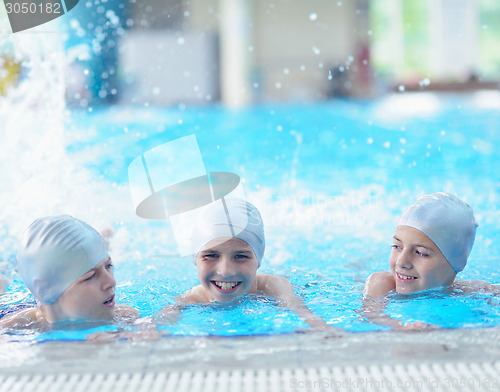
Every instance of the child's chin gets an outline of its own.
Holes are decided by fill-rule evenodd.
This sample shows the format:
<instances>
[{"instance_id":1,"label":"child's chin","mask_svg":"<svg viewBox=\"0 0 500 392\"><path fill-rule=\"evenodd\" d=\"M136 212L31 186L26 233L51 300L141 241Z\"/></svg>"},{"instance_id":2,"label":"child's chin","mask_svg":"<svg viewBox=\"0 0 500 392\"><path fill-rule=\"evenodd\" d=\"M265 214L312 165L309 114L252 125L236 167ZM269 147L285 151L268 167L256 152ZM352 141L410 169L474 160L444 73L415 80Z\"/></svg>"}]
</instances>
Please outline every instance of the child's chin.
<instances>
[{"instance_id":1,"label":"child's chin","mask_svg":"<svg viewBox=\"0 0 500 392\"><path fill-rule=\"evenodd\" d=\"M228 303L236 300L242 297L243 294L238 292L234 292L234 293L227 294L215 293L212 297L214 301L222 303Z\"/></svg>"},{"instance_id":2,"label":"child's chin","mask_svg":"<svg viewBox=\"0 0 500 392\"><path fill-rule=\"evenodd\" d=\"M241 297L242 296L237 294L235 295L230 295L232 296L226 295L227 296L221 295L219 295L215 296L214 300L218 302L230 302L235 300Z\"/></svg>"},{"instance_id":3,"label":"child's chin","mask_svg":"<svg viewBox=\"0 0 500 392\"><path fill-rule=\"evenodd\" d=\"M421 290L415 288L409 287L400 287L396 286L396 292L399 294L412 294L421 291Z\"/></svg>"},{"instance_id":4,"label":"child's chin","mask_svg":"<svg viewBox=\"0 0 500 392\"><path fill-rule=\"evenodd\" d=\"M112 320L115 316L115 310L114 308L102 313L98 315L94 315L93 321L107 321Z\"/></svg>"}]
</instances>

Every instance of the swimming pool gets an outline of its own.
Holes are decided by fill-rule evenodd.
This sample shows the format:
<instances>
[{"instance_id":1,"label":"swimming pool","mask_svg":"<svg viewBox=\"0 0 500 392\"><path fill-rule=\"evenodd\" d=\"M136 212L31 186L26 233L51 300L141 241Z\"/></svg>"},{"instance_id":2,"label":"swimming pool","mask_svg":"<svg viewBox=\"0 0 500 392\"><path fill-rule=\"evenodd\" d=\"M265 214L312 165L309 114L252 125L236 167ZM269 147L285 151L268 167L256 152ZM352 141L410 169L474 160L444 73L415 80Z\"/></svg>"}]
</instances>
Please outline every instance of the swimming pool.
<instances>
[{"instance_id":1,"label":"swimming pool","mask_svg":"<svg viewBox=\"0 0 500 392\"><path fill-rule=\"evenodd\" d=\"M456 193L472 204L480 224L471 258L461 277L500 283L498 198L500 189L499 162L500 96L493 92L480 92L466 96L440 96L424 94L403 94L372 101L331 101L310 105L275 104L238 111L215 108L153 108L111 107L67 114L65 130L61 133L66 150L52 162L49 154L34 167L22 166L23 193L37 190L37 206L30 205L10 187L3 192L3 200L8 200L1 225L2 257L7 266L13 266L16 236L35 216L67 212L88 221L101 229L112 228L111 251L116 267L118 301L138 307L142 316L151 316L176 296L197 283L196 271L190 260L177 257L172 231L167 222L144 220L135 216L128 188L127 169L130 162L144 151L171 140L195 133L207 171L229 171L241 175L247 197L261 209L266 229L267 247L261 271L287 275L310 307L332 325L357 334L327 344L323 337L291 333L306 326L294 315L264 298L246 298L230 307L190 306L178 323L161 326L171 335L155 347L146 343L130 343L98 349L74 348L75 362L81 363L90 352L119 364L125 369L134 366L111 353L116 350L129 360L146 351L148 360L137 365L141 369L156 369L164 365L176 370L192 362L210 369L249 364L321 364L327 349L335 350L346 363L375 360L374 354L366 354L367 346L378 353L380 341L396 342L402 358L415 358L415 351L405 353L404 347L413 347L402 334L383 334L383 328L367 322L360 316L362 283L371 272L387 268L392 234L397 217L416 196L441 190ZM388 312L407 321L429 319L443 327L461 329L437 331L421 339L417 352L447 359L443 344L468 356L478 342L484 347L500 323L500 307L487 304L487 294L469 296L458 293L446 299L439 291L419 297L408 306L408 298L394 298ZM82 340L88 330L39 334L3 334L1 345L16 355L3 355L3 368L11 371L39 365L50 358L64 370L65 342ZM32 300L14 272L8 294L2 297L3 307ZM462 329L494 327L486 339L475 329L468 334ZM465 337L476 336L465 351L455 342ZM221 359L212 354L200 359L208 351L225 353Z\"/></svg>"},{"instance_id":2,"label":"swimming pool","mask_svg":"<svg viewBox=\"0 0 500 392\"><path fill-rule=\"evenodd\" d=\"M418 195L443 190L459 194L472 204L480 221L480 230L470 265L462 275L466 279L484 279L487 275L492 283L500 282L500 272L496 269L498 228L497 193L499 184L496 172L499 118L495 104L498 95L482 92L465 99L461 97L438 98L432 95L404 95L373 102L334 101L313 105L273 105L236 112L220 109L181 108L168 111L161 109L105 111L90 117L91 124L95 124L95 136L72 144L75 153L91 146L99 147L103 135L108 135L118 150L127 152L118 162L108 155L101 161L91 163L98 173L105 167L108 178L119 184L127 184L127 164L141 153L159 144L190 134L196 134L207 171L228 171L242 175L247 196L262 210L267 236L267 249L262 271L281 274L290 278L311 307L331 324L353 332L381 329L365 322L359 315L360 294L364 280L373 270L386 269L394 222L402 210ZM445 327L498 326L499 308L490 306L481 295L464 297L458 293L450 299L437 291L434 295L424 295L422 301L413 301L413 306L405 306L405 298L394 301L389 311L409 321L424 318ZM203 332L219 334L249 334L255 328L262 333L277 333L305 326L282 309L277 315L272 304L269 309L262 309L258 322L232 328L203 320ZM160 278L163 296L170 299L196 283L196 274L190 260L166 258L164 269L151 274L151 280ZM166 232L150 234L148 249L158 246L156 255L175 253L174 246L153 238ZM193 312L212 321L217 319L218 310L194 308ZM245 300L235 315L235 320L245 320ZM86 129L85 122L90 120L79 116L75 121L77 128ZM145 249L143 244L131 249ZM138 298L145 296L138 288Z\"/></svg>"}]
</instances>

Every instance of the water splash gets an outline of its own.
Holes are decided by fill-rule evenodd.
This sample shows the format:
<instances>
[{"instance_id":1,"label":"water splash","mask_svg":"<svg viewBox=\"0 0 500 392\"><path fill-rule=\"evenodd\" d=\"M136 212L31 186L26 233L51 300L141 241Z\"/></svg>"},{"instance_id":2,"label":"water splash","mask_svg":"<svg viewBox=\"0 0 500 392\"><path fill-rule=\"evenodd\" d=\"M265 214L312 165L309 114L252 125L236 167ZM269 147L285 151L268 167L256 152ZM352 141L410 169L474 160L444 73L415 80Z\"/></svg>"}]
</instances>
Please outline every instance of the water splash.
<instances>
[{"instance_id":1,"label":"water splash","mask_svg":"<svg viewBox=\"0 0 500 392\"><path fill-rule=\"evenodd\" d=\"M26 211L28 199L40 201L39 196L47 191L47 183L35 179L56 168L60 168L64 160L64 145L63 140L65 107L64 98L64 56L59 38L55 33L34 32L7 36L12 49L13 60L20 65L21 72L18 85L8 90L0 105L0 115L2 144L0 146L0 163L2 167L2 185L0 193L0 201L2 208L0 220L16 217Z\"/></svg>"}]
</instances>

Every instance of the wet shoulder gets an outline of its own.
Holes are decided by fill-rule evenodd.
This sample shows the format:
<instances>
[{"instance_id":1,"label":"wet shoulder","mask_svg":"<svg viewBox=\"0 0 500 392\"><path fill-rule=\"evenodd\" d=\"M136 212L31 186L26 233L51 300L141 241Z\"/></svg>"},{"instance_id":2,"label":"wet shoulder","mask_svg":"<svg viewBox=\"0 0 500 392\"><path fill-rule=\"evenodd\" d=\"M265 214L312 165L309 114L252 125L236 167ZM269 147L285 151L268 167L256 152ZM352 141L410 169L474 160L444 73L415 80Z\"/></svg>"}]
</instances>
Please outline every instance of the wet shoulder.
<instances>
[{"instance_id":1,"label":"wet shoulder","mask_svg":"<svg viewBox=\"0 0 500 392\"><path fill-rule=\"evenodd\" d=\"M374 298L381 297L387 294L391 290L395 289L395 283L394 278L391 272L387 271L379 271L371 274L367 279L365 283L363 294L364 297L369 297Z\"/></svg>"},{"instance_id":2,"label":"wet shoulder","mask_svg":"<svg viewBox=\"0 0 500 392\"><path fill-rule=\"evenodd\" d=\"M275 298L286 299L294 294L292 286L290 282L287 278L281 276L268 274L257 274L257 290Z\"/></svg>"},{"instance_id":3,"label":"wet shoulder","mask_svg":"<svg viewBox=\"0 0 500 392\"><path fill-rule=\"evenodd\" d=\"M27 309L23 309L7 315L0 320L0 327L15 328L27 328L31 326L40 321L38 315L37 308L29 308Z\"/></svg>"},{"instance_id":4,"label":"wet shoulder","mask_svg":"<svg viewBox=\"0 0 500 392\"><path fill-rule=\"evenodd\" d=\"M179 305L187 305L199 303L206 303L211 302L207 295L206 291L202 285L199 285L174 298Z\"/></svg>"}]
</instances>

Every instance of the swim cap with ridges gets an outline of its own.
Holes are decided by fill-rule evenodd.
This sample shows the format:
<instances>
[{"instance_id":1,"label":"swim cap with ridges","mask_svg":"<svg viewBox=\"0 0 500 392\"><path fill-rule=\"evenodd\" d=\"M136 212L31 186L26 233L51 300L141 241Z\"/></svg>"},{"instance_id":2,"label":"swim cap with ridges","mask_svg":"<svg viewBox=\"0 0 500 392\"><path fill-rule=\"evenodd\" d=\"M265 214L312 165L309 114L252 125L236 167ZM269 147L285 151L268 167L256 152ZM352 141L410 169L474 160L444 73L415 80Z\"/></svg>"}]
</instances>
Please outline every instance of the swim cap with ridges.
<instances>
[{"instance_id":1,"label":"swim cap with ridges","mask_svg":"<svg viewBox=\"0 0 500 392\"><path fill-rule=\"evenodd\" d=\"M462 271L465 267L474 243L475 235L477 224L471 207L457 197L447 193L439 192L421 197L404 212L399 221L399 226L407 226L415 228L426 234L433 241L456 272Z\"/></svg>"},{"instance_id":2,"label":"swim cap with ridges","mask_svg":"<svg viewBox=\"0 0 500 392\"><path fill-rule=\"evenodd\" d=\"M97 231L87 224L68 215L41 218L36 220L29 226L20 242L18 254L18 268L24 282L39 302L43 305L52 303L72 284L80 277L93 268L100 262L109 256L103 239Z\"/></svg>"},{"instance_id":3,"label":"swim cap with ridges","mask_svg":"<svg viewBox=\"0 0 500 392\"><path fill-rule=\"evenodd\" d=\"M200 214L194 226L192 241L192 254L194 260L201 249L209 242L218 238L238 238L246 242L253 250L260 265L265 249L265 239L263 222L260 213L256 207L244 199L238 198L221 198L207 206Z\"/></svg>"}]
</instances>

